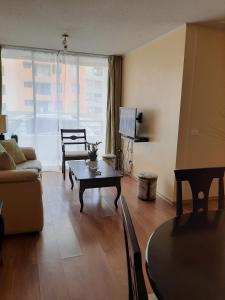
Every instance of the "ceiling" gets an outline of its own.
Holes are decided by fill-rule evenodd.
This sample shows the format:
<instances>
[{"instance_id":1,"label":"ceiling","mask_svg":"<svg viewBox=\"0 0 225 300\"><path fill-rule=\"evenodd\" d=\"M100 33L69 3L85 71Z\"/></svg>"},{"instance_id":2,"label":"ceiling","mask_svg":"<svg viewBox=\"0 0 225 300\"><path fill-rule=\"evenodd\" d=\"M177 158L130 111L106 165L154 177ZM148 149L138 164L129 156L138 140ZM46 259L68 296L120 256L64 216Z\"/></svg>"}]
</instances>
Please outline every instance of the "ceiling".
<instances>
[{"instance_id":1,"label":"ceiling","mask_svg":"<svg viewBox=\"0 0 225 300\"><path fill-rule=\"evenodd\" d=\"M69 46L68 50L80 52L102 54L124 54L178 27L187 22L194 22L208 20L225 17L225 4L224 0L131 0L8 0L6 1L2 0L0 8L0 43L3 44L25 46L52 49L62 49L62 40L61 35L66 32L69 34Z\"/></svg>"}]
</instances>

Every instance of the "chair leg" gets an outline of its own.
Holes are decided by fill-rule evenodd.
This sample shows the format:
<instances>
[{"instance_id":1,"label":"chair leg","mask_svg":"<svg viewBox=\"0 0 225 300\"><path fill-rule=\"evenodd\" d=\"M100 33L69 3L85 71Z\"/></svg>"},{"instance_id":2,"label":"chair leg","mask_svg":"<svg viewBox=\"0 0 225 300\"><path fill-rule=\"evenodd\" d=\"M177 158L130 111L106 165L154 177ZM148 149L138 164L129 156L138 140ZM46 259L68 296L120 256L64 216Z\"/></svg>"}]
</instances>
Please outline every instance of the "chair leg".
<instances>
[{"instance_id":1,"label":"chair leg","mask_svg":"<svg viewBox=\"0 0 225 300\"><path fill-rule=\"evenodd\" d=\"M64 181L66 178L66 163L64 159L64 163L63 170L64 168L63 176Z\"/></svg>"},{"instance_id":2,"label":"chair leg","mask_svg":"<svg viewBox=\"0 0 225 300\"><path fill-rule=\"evenodd\" d=\"M64 169L63 171L64 166L63 159L62 160L62 174L64 173Z\"/></svg>"},{"instance_id":3,"label":"chair leg","mask_svg":"<svg viewBox=\"0 0 225 300\"><path fill-rule=\"evenodd\" d=\"M65 165L65 161L63 157L62 162L62 171L64 181L65 179L65 171L66 173Z\"/></svg>"}]
</instances>

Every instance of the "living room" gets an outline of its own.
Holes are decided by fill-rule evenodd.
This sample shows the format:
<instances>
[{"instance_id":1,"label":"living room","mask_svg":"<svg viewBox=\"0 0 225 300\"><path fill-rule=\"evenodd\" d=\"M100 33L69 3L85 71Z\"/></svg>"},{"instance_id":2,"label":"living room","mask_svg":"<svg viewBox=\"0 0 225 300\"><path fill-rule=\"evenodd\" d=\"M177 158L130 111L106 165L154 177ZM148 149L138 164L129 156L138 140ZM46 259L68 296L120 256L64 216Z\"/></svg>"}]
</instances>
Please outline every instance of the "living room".
<instances>
[{"instance_id":1,"label":"living room","mask_svg":"<svg viewBox=\"0 0 225 300\"><path fill-rule=\"evenodd\" d=\"M174 170L205 170L205 175L211 169L216 172L209 194L209 208L214 211L217 206L217 194L219 182L219 209L223 208L224 197L225 135L225 21L225 5L219 1L176 2L165 3L117 1L67 2L46 0L37 2L13 1L2 3L0 26L1 62L1 77L2 81L0 127L1 131L0 150L0 197L1 205L0 234L1 238L0 299L146 299L147 294L162 299L224 299L225 291L222 279L225 272L224 242L220 238L225 236L222 216L216 230L221 226L221 230L210 237L210 230L207 244L216 245L215 236L219 239L215 253L220 247L220 260L214 263L222 267L219 276L212 260L207 270L212 270L216 280L209 276L203 280L203 270L196 269L190 255L175 261L182 270L166 267L167 254L162 249L168 249L170 261L184 249L185 242L176 250L176 243L168 242L164 235L161 246L154 248L154 233L159 235L161 226L165 226L183 211L183 206L178 205L179 191L179 172L174 175ZM133 286L141 286L141 295L132 298L131 278L124 239L130 224L128 214L131 218L141 253L142 284L136 282ZM120 107L134 111L134 123L128 123L129 130L134 125L134 137L122 133ZM186 182L183 189L184 215L191 210L192 192ZM211 261L200 252L197 260ZM91 162L92 156L97 157L97 166ZM65 129L69 129L65 141L62 136ZM188 258L192 269L187 269ZM210 288L201 290L201 284ZM199 288L193 288L196 281Z\"/></svg>"}]
</instances>

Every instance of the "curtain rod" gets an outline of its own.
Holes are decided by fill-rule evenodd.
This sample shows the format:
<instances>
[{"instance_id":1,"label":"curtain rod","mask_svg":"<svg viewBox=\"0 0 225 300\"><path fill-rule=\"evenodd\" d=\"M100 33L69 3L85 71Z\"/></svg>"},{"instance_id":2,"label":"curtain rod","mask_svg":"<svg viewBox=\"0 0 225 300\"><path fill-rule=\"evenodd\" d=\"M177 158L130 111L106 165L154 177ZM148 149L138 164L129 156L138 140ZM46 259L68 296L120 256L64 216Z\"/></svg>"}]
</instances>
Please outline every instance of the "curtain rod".
<instances>
[{"instance_id":1,"label":"curtain rod","mask_svg":"<svg viewBox=\"0 0 225 300\"><path fill-rule=\"evenodd\" d=\"M71 51L57 50L53 49L39 48L32 47L20 46L16 46L4 44L2 44L1 47L4 48L12 49L25 50L39 51L46 52L57 53L55 54L64 53L70 55L84 56L95 57L103 58L107 58L110 56L108 55L101 54L97 54L82 52L77 52Z\"/></svg>"}]
</instances>

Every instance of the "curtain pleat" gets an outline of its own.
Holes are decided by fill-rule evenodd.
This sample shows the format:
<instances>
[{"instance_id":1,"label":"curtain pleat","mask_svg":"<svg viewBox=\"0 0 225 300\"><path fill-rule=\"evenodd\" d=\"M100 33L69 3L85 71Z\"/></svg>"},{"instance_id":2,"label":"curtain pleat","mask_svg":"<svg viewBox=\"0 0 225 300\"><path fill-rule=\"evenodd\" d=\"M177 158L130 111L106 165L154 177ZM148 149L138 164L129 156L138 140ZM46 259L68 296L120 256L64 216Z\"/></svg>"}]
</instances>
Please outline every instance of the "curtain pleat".
<instances>
[{"instance_id":1,"label":"curtain pleat","mask_svg":"<svg viewBox=\"0 0 225 300\"><path fill-rule=\"evenodd\" d=\"M121 104L122 90L122 56L110 56L108 59L108 86L107 107L107 111L106 134L106 144L105 149L106 153L112 153L117 155L118 151L120 148L119 124L119 108Z\"/></svg>"}]
</instances>

